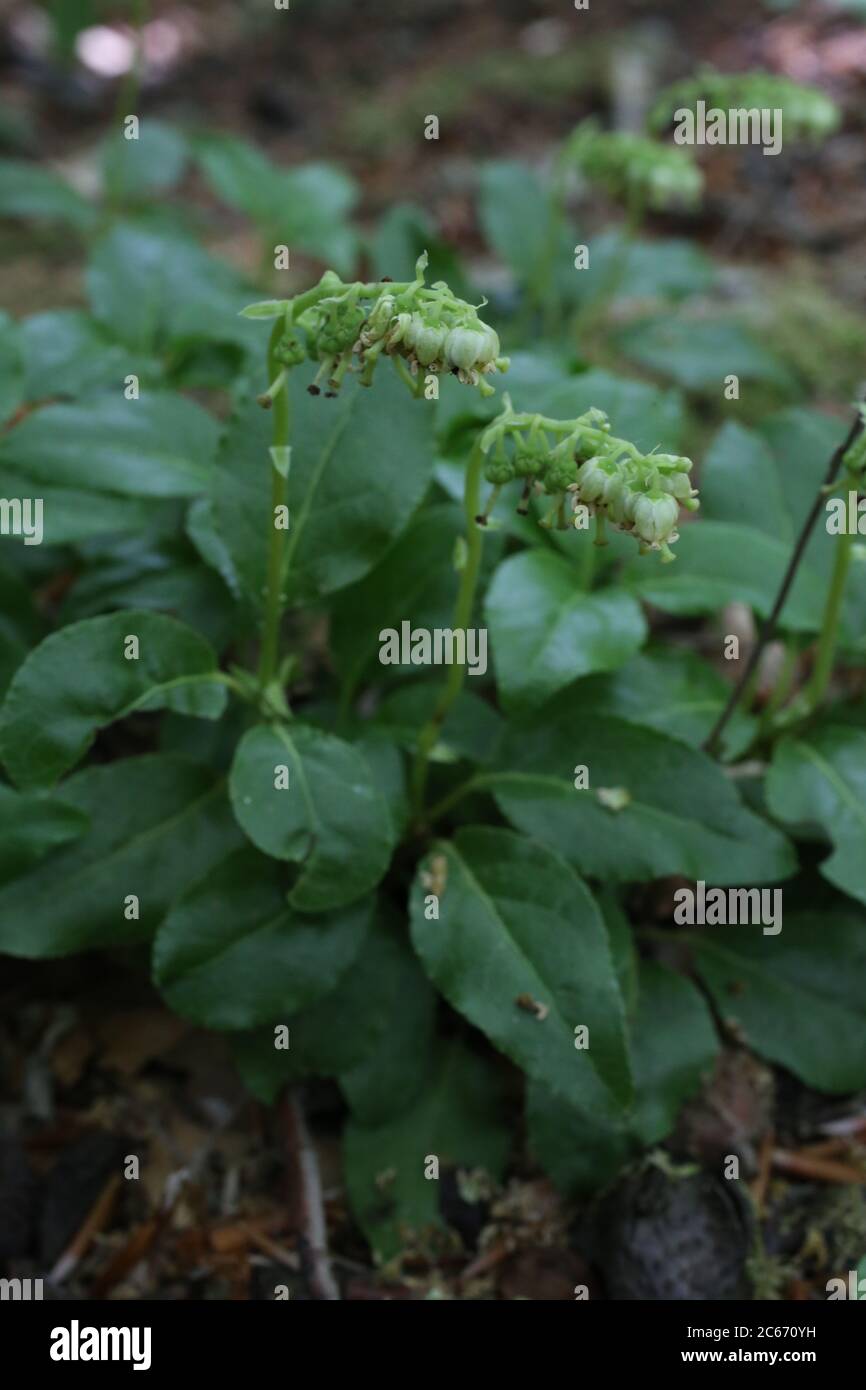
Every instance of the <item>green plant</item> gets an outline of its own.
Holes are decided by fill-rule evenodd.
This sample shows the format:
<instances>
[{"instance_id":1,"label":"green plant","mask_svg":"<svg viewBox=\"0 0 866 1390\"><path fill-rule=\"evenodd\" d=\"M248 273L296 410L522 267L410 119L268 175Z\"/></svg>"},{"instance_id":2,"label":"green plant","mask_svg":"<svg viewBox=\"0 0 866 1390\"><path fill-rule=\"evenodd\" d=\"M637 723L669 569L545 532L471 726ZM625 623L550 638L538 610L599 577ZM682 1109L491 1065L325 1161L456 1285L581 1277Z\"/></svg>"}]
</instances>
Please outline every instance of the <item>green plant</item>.
<instances>
[{"instance_id":1,"label":"green plant","mask_svg":"<svg viewBox=\"0 0 866 1390\"><path fill-rule=\"evenodd\" d=\"M43 502L43 544L5 538L0 575L0 818L0 951L31 959L110 950L150 973L170 1008L227 1036L247 1087L266 1104L307 1077L330 1077L345 1099L344 1161L350 1204L378 1259L395 1262L412 1245L431 1256L447 1238L427 1160L500 1178L509 1170L519 1109L532 1154L566 1194L590 1195L636 1155L666 1140L730 1035L816 1089L840 1095L866 1085L863 948L866 734L857 697L866 664L866 580L858 534L815 525L829 502L860 490L863 463L860 413L850 430L803 399L757 420L694 421L684 391L630 378L571 358L448 278L428 285L414 210L375 235L376 279L353 280L356 239L343 199L321 217L343 251L315 285L265 301L170 218L154 219L154 184L87 226L86 297L78 309L0 320L0 478L8 515ZM783 928L672 921L673 879L717 892L786 894ZM545 252L527 208L525 171L499 164L489 178L487 235L516 253L530 284ZM216 141L207 178L269 238L276 234L277 199L250 200L258 164ZM624 275L645 274L674 303L709 283L706 261L636 243ZM739 601L767 623L753 656L734 657L718 617ZM600 136L592 160L612 155L619 190L647 147ZM787 651L771 689L753 680L771 632ZM742 341L726 339L713 364L741 368ZM380 278L396 246L400 280ZM295 224L316 227L314 196ZM724 658L744 673L732 693Z\"/></svg>"},{"instance_id":2,"label":"green plant","mask_svg":"<svg viewBox=\"0 0 866 1390\"><path fill-rule=\"evenodd\" d=\"M153 941L153 975L171 1006L196 1022L235 1033L240 1070L262 1098L309 1071L339 1076L353 1113L345 1143L357 1217L382 1255L397 1254L408 1226L436 1224L421 1166L409 1160L436 1094L447 1098L450 1139L432 1126L429 1150L500 1172L506 1145L495 1114L495 1072L473 1044L433 1041L434 990L526 1072L535 1144L558 1172L551 1124L560 1107L585 1117L603 1166L664 1133L665 1122L630 1108L643 1083L640 1040L670 993L666 1027L695 1034L689 1073L647 1083L669 1117L716 1047L705 1005L684 979L641 974L641 1014L633 1013L636 961L611 884L680 870L723 882L769 882L790 875L795 864L787 838L745 806L714 764L681 739L652 726L652 702L624 720L612 693L577 695L576 677L619 681L646 636L637 601L617 585L583 590L568 558L538 542L499 561L485 599L501 706L511 726L482 764L475 722L495 714L465 689L465 662L405 686L413 701L406 735L391 731L385 698L381 715L363 721L351 696L338 735L327 707L303 702L303 647L282 654L283 609L326 603L342 680L358 662L375 689L376 645L388 606L441 581L452 633L472 625L498 490L519 481L524 513L537 493L547 498L538 541L585 509L668 557L679 506L695 506L689 460L614 436L606 412L594 405L572 419L516 410L507 397L494 419L471 430L461 529L435 497L418 512L418 540L400 553L399 540L429 484L431 381L454 379L489 395L488 377L506 368L495 333L443 283L425 285L423 256L413 282L343 282L332 272L295 298L249 305L244 318L272 320L266 390L252 407L241 396L217 461L215 425L194 405L160 393L111 408L135 428L140 453L102 480L116 497L193 498L187 529L201 558L221 575L238 604L218 643L226 651L249 649L244 613L259 614L258 661L218 660L195 623L138 608L73 621L45 638L12 675L0 721L0 752L12 782L3 799L23 857L0 892L0 943L9 953L35 956ZM11 431L0 453L12 473L38 472L50 438L70 437L69 469L95 471L74 405L47 405ZM73 772L101 729L160 708L195 761L159 748ZM392 1205L375 1204L376 1175L392 1145L404 1156ZM412 500L382 516L387 489L403 485ZM368 609L362 595L386 576L387 600ZM399 918L411 875L411 950ZM215 720L226 732L203 742L192 725ZM594 1185L593 1165L571 1172L565 1184ZM485 472L495 491L482 513L479 482ZM480 797L473 824L461 824L460 807ZM100 418L108 402L96 395L83 408ZM588 786L571 773L575 759L591 770ZM446 557L463 530L451 583ZM289 1027L290 1048L275 1048L275 1031ZM174 445L161 454L158 432L168 426ZM580 874L605 888L597 901Z\"/></svg>"},{"instance_id":3,"label":"green plant","mask_svg":"<svg viewBox=\"0 0 866 1390\"><path fill-rule=\"evenodd\" d=\"M707 67L693 77L674 84L660 93L649 114L648 127L657 133L667 128L678 109L692 109L702 100L706 107L781 110L785 132L795 140L821 141L833 134L840 124L840 109L824 92L780 75L759 71L727 74Z\"/></svg>"},{"instance_id":4,"label":"green plant","mask_svg":"<svg viewBox=\"0 0 866 1390\"><path fill-rule=\"evenodd\" d=\"M660 93L647 118L645 133L603 131L593 118L581 122L563 142L556 154L548 187L537 189L536 200L544 205L535 239L524 238L505 249L507 258L516 255L515 268L525 282L528 306L542 313L547 334L559 331L561 306L575 297L565 292L565 279L556 268L570 265L567 209L570 184L576 173L592 191L598 187L625 209L625 231L605 265L587 311L577 322L581 335L595 328L628 279L639 233L649 212L692 211L700 202L705 180L692 151L681 142L671 145L660 139L676 115L694 111L699 104L725 112L781 112L784 134L795 141L818 143L833 134L842 119L837 105L821 91L769 73L722 74L709 69ZM519 177L525 189L532 176L525 169ZM531 262L531 275L525 276L526 262Z\"/></svg>"}]
</instances>

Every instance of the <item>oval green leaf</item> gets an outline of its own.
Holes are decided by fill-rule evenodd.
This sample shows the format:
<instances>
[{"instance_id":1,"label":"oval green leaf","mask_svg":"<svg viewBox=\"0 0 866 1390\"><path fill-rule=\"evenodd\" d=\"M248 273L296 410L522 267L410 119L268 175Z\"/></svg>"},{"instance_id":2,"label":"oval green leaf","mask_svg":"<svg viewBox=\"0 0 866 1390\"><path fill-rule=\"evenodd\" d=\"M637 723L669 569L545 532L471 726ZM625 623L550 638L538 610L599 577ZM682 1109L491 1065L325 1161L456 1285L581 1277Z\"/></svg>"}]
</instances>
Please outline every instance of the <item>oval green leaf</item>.
<instances>
[{"instance_id":1,"label":"oval green leaf","mask_svg":"<svg viewBox=\"0 0 866 1390\"><path fill-rule=\"evenodd\" d=\"M28 958L52 957L98 948L129 946L150 938L176 896L214 868L242 842L221 781L208 770L183 759L167 756L143 756L81 771L62 785L62 800L92 824L89 832L41 860L36 866L0 889L0 952Z\"/></svg>"},{"instance_id":2,"label":"oval green leaf","mask_svg":"<svg viewBox=\"0 0 866 1390\"><path fill-rule=\"evenodd\" d=\"M376 787L365 759L349 744L314 727L292 722L285 725L261 725L248 731L238 746L230 775L230 794L237 820L254 844L270 856L299 864L299 875L288 899L296 909L319 912L349 903L373 889L386 872L395 840L387 805Z\"/></svg>"},{"instance_id":3,"label":"oval green leaf","mask_svg":"<svg viewBox=\"0 0 866 1390\"><path fill-rule=\"evenodd\" d=\"M580 676L617 669L637 652L648 634L639 604L630 595L615 591L586 592L578 586L574 569L566 560L551 552L532 550L508 558L498 567L487 595L485 610L490 631L498 686L504 705L513 709L535 707ZM591 544L584 536L576 544Z\"/></svg>"},{"instance_id":4,"label":"oval green leaf","mask_svg":"<svg viewBox=\"0 0 866 1390\"><path fill-rule=\"evenodd\" d=\"M772 813L804 838L824 839L833 845L833 851L820 866L820 873L844 892L866 904L866 732L852 727L826 725L810 730L803 738L786 738L777 743L767 780L767 801Z\"/></svg>"},{"instance_id":5,"label":"oval green leaf","mask_svg":"<svg viewBox=\"0 0 866 1390\"><path fill-rule=\"evenodd\" d=\"M226 705L226 688L219 680L214 653L206 641L176 620L154 612L121 612L72 624L46 638L18 669L10 685L0 715L0 755L12 780L24 789L50 786L81 758L88 749L97 730L136 711L168 708L178 713L213 719L220 717ZM135 637L137 649L128 641Z\"/></svg>"},{"instance_id":6,"label":"oval green leaf","mask_svg":"<svg viewBox=\"0 0 866 1390\"><path fill-rule=\"evenodd\" d=\"M521 830L557 850L586 875L608 882L625 882L678 874L720 885L765 883L787 878L796 870L796 859L787 838L744 806L733 784L707 755L651 728L583 711L566 691L529 722L511 726L500 757L501 772L486 778L505 817ZM606 792L615 791L620 805L614 809Z\"/></svg>"},{"instance_id":7,"label":"oval green leaf","mask_svg":"<svg viewBox=\"0 0 866 1390\"><path fill-rule=\"evenodd\" d=\"M866 1085L866 920L862 913L812 912L784 917L781 933L765 937L759 926L708 928L690 934L697 970L712 994L722 1018L733 1021L745 1044L761 1055L789 1069L809 1086L834 1094L855 1091Z\"/></svg>"},{"instance_id":8,"label":"oval green leaf","mask_svg":"<svg viewBox=\"0 0 866 1390\"><path fill-rule=\"evenodd\" d=\"M153 964L155 981L172 1010L208 1028L231 1030L247 1029L279 1019L310 1006L330 992L357 956L370 923L372 899L319 917L304 916L287 906L283 866L249 848L238 851L178 900L159 929L154 945Z\"/></svg>"},{"instance_id":9,"label":"oval green leaf","mask_svg":"<svg viewBox=\"0 0 866 1390\"><path fill-rule=\"evenodd\" d=\"M626 1041L624 1008L602 916L586 886L557 854L510 831L472 827L458 832L453 843L435 845L415 881L411 895L412 941L429 975L454 1008L465 1015L530 1076L541 1079L575 1104L595 1104L607 1088L624 1104L631 1098L631 1078ZM577 1028L588 1028L588 1047L578 1047ZM439 917L427 916L433 909L432 891Z\"/></svg>"},{"instance_id":10,"label":"oval green leaf","mask_svg":"<svg viewBox=\"0 0 866 1390\"><path fill-rule=\"evenodd\" d=\"M218 425L202 408L180 396L152 392L129 402L120 389L82 402L48 405L32 413L0 442L0 461L38 483L141 497L191 497L204 491L209 485L218 437Z\"/></svg>"}]
</instances>

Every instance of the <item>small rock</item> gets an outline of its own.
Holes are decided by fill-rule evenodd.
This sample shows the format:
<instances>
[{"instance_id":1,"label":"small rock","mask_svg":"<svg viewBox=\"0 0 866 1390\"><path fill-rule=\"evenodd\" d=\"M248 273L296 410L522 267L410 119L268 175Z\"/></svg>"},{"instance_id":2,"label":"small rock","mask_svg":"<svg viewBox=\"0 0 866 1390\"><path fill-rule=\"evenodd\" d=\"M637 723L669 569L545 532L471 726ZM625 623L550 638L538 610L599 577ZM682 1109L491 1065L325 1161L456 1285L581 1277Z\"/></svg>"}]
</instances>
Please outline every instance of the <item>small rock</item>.
<instances>
[{"instance_id":1,"label":"small rock","mask_svg":"<svg viewBox=\"0 0 866 1390\"><path fill-rule=\"evenodd\" d=\"M601 1268L609 1298L616 1300L726 1301L747 1299L750 1295L745 1266L752 1244L752 1216L747 1200L735 1184L703 1171L674 1170L653 1157L629 1171L602 1196L592 1219L591 1241L596 1264Z\"/></svg>"}]
</instances>

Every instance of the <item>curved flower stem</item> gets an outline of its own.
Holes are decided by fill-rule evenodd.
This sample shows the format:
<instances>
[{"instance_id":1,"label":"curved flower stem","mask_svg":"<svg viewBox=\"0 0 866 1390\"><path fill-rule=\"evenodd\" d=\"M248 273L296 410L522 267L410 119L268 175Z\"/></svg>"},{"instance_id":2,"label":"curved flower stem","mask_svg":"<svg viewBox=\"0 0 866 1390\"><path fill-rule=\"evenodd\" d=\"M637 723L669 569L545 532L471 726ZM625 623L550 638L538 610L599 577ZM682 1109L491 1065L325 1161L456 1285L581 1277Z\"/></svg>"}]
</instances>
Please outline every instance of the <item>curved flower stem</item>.
<instances>
[{"instance_id":1,"label":"curved flower stem","mask_svg":"<svg viewBox=\"0 0 866 1390\"><path fill-rule=\"evenodd\" d=\"M706 752L713 753L758 664L765 647L774 634L778 620L802 559L815 524L824 506L828 491L835 482L845 456L864 430L863 414L859 410L846 438L835 450L828 464L825 476L803 525L771 611L766 620L744 669L716 723L702 746Z\"/></svg>"},{"instance_id":2,"label":"curved flower stem","mask_svg":"<svg viewBox=\"0 0 866 1390\"><path fill-rule=\"evenodd\" d=\"M838 538L832 578L824 612L817 654L812 674L805 693L811 712L821 703L827 690L836 652L839 626L846 582L851 558L854 534L846 530Z\"/></svg>"},{"instance_id":3,"label":"curved flower stem","mask_svg":"<svg viewBox=\"0 0 866 1390\"><path fill-rule=\"evenodd\" d=\"M293 298L292 302L295 321L308 308L316 304L322 299L333 295L341 289L345 290L349 287L338 280L337 283L321 282ZM413 282L374 281L359 283L357 292L359 298L368 298L385 291L398 294L412 288Z\"/></svg>"},{"instance_id":4,"label":"curved flower stem","mask_svg":"<svg viewBox=\"0 0 866 1390\"><path fill-rule=\"evenodd\" d=\"M285 576L283 572L286 530L275 526L276 509L286 504L287 480L272 463L271 532L269 541L264 624L259 666L259 679L263 687L271 681L276 673L280 625L283 609ZM283 382L273 400L273 444L276 449L288 447L290 431L290 409L287 383ZM273 382L279 375L281 368L275 357L275 351L284 331L284 320L278 319L272 331L268 351L268 379Z\"/></svg>"},{"instance_id":5,"label":"curved flower stem","mask_svg":"<svg viewBox=\"0 0 866 1390\"><path fill-rule=\"evenodd\" d=\"M466 556L461 575L453 622L454 631L466 630L471 620L483 545L483 529L475 522L480 510L481 477L485 457L478 438L474 444L467 466L464 494L464 507L466 519ZM465 677L464 665L455 664L449 667L447 679L430 719L420 732L411 781L411 800L414 814L417 818L422 812L426 787L430 754L439 736L444 722L462 688Z\"/></svg>"}]
</instances>

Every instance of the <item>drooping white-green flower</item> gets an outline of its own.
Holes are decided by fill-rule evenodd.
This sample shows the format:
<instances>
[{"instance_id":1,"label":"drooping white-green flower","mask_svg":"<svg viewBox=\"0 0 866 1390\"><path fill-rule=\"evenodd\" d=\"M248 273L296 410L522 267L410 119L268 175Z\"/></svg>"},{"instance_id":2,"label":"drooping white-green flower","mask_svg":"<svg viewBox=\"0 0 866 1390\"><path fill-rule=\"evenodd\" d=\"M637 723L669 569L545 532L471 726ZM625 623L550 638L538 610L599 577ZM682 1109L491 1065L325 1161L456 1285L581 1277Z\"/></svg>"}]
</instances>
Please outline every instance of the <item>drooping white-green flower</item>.
<instances>
[{"instance_id":1,"label":"drooping white-green flower","mask_svg":"<svg viewBox=\"0 0 866 1390\"><path fill-rule=\"evenodd\" d=\"M678 518L678 507L676 498L658 488L645 493L637 494L629 509L634 528L639 537L649 545L656 546L671 539L676 529Z\"/></svg>"},{"instance_id":2,"label":"drooping white-green flower","mask_svg":"<svg viewBox=\"0 0 866 1390\"><path fill-rule=\"evenodd\" d=\"M420 314L415 314L406 341L412 348L419 364L425 368L440 360L449 330L444 325L427 323Z\"/></svg>"},{"instance_id":3,"label":"drooping white-green flower","mask_svg":"<svg viewBox=\"0 0 866 1390\"><path fill-rule=\"evenodd\" d=\"M598 456L594 456L584 462L577 471L577 489L580 500L587 503L596 501L603 497L604 491L610 476L604 465L604 460Z\"/></svg>"},{"instance_id":4,"label":"drooping white-green flower","mask_svg":"<svg viewBox=\"0 0 866 1390\"><path fill-rule=\"evenodd\" d=\"M467 372L474 370L486 372L494 369L496 361L500 354L500 346L498 336L493 329L480 320L476 320L474 324L452 328L445 341L445 354L452 367Z\"/></svg>"}]
</instances>

